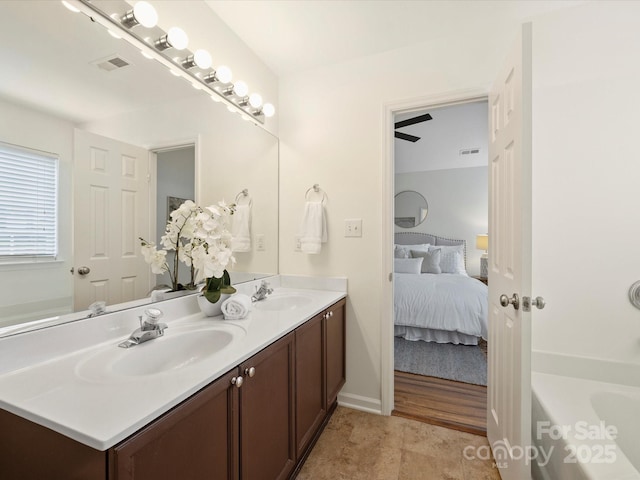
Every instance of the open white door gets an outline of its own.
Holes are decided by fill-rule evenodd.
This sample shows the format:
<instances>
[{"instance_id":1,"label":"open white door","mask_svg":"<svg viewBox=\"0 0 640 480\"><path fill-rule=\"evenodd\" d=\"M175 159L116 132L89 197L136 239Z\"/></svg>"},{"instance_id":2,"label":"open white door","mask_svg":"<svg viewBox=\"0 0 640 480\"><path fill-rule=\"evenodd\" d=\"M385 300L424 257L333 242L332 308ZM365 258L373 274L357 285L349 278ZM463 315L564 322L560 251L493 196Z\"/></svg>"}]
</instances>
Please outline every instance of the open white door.
<instances>
[{"instance_id":1,"label":"open white door","mask_svg":"<svg viewBox=\"0 0 640 480\"><path fill-rule=\"evenodd\" d=\"M530 478L530 463L527 457L527 447L531 442L531 336L530 313L523 310L523 295L530 295L531 281L531 52L531 24L524 24L515 46L493 86L489 99L489 156L490 164L489 187L489 337L487 424L487 433L501 477L505 480L524 480Z\"/></svg>"},{"instance_id":2,"label":"open white door","mask_svg":"<svg viewBox=\"0 0 640 480\"><path fill-rule=\"evenodd\" d=\"M139 236L150 240L149 173L149 152L142 148L76 129L74 135L74 252L75 259L74 276L74 310L84 310L95 301L103 300L109 305L142 298L149 292L150 269L141 256Z\"/></svg>"}]
</instances>

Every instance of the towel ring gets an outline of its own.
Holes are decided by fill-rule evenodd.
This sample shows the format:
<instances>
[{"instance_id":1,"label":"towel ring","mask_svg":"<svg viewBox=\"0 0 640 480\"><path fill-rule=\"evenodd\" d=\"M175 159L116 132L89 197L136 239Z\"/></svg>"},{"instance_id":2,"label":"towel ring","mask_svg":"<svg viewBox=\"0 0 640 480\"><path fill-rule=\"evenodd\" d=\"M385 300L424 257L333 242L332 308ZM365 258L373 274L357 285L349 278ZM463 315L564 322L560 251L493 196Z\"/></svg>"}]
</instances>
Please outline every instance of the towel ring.
<instances>
[{"instance_id":1,"label":"towel ring","mask_svg":"<svg viewBox=\"0 0 640 480\"><path fill-rule=\"evenodd\" d=\"M320 193L322 194L321 203L325 204L328 199L328 197L325 191L320 188L318 184L315 184L305 192L305 199L308 200L310 199L310 195L312 192L315 193Z\"/></svg>"},{"instance_id":2,"label":"towel ring","mask_svg":"<svg viewBox=\"0 0 640 480\"><path fill-rule=\"evenodd\" d=\"M240 205L240 201L244 198L248 198L248 205L252 207L252 199L249 195L248 189L244 189L236 196L235 201L236 205Z\"/></svg>"}]
</instances>

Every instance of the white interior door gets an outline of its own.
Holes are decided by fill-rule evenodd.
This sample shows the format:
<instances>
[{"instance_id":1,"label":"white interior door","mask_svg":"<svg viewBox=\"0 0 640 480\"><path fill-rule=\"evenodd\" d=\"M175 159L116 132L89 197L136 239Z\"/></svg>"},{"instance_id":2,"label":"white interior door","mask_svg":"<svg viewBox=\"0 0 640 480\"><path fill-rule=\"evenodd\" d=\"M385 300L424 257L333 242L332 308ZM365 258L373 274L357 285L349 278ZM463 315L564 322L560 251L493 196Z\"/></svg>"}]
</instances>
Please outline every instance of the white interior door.
<instances>
[{"instance_id":1,"label":"white interior door","mask_svg":"<svg viewBox=\"0 0 640 480\"><path fill-rule=\"evenodd\" d=\"M104 300L108 305L143 298L149 290L150 269L141 256L139 237L150 239L149 168L149 152L142 148L76 129L74 139L74 306L76 310L84 310L95 301ZM88 273L82 274L83 269L88 267Z\"/></svg>"},{"instance_id":2,"label":"white interior door","mask_svg":"<svg viewBox=\"0 0 640 480\"><path fill-rule=\"evenodd\" d=\"M525 24L491 91L489 99L489 156L490 164L489 187L489 340L487 426L488 436L500 474L504 480L521 480L530 478L530 465L526 455L531 435L531 398L530 375L531 335L530 314L522 309L522 295L530 295L531 275L531 24ZM511 302L504 306L505 300Z\"/></svg>"}]
</instances>

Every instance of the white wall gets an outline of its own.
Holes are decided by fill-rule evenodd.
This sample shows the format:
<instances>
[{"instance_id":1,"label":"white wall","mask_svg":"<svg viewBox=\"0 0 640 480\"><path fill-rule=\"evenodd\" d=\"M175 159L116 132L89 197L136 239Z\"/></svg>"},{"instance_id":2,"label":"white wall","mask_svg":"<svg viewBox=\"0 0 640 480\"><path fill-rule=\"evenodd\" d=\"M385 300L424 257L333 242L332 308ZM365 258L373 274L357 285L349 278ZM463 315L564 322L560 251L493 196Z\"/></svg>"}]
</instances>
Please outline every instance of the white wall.
<instances>
[{"instance_id":1,"label":"white wall","mask_svg":"<svg viewBox=\"0 0 640 480\"><path fill-rule=\"evenodd\" d=\"M446 237L466 240L467 271L471 276L480 274L480 257L484 251L476 250L475 243L476 234L488 232L488 169L485 167L461 168L399 174L395 174L395 193L410 189L421 193L428 202L429 210L426 220L415 228L407 229L395 227L395 232L406 231L429 233Z\"/></svg>"},{"instance_id":2,"label":"white wall","mask_svg":"<svg viewBox=\"0 0 640 480\"><path fill-rule=\"evenodd\" d=\"M11 324L10 317L15 316L14 320L39 318L72 311L73 277L69 272L73 264L72 249L72 180L73 126L70 122L0 99L0 141L33 149L57 154L59 158L59 215L58 219L59 247L58 261L34 264L8 265L0 265L0 324ZM37 299L42 303L30 305L34 300L33 292L38 292ZM42 314L32 312L38 309Z\"/></svg>"},{"instance_id":3,"label":"white wall","mask_svg":"<svg viewBox=\"0 0 640 480\"><path fill-rule=\"evenodd\" d=\"M467 89L487 90L519 26L515 25L507 31L483 28L464 36L441 38L437 42L420 44L283 78L280 83L281 99L280 137L281 143L280 166L280 272L286 274L343 275L349 278L349 294L347 308L347 380L341 398L365 408L380 411L381 391L381 300L383 293L388 295L392 285L385 280L388 274L382 260L382 207L393 198L383 198L384 143L383 116L385 103ZM328 194L327 208L329 240L319 255L307 255L294 251L294 241L303 207L305 190L317 182ZM344 220L348 218L363 218L363 238L344 238Z\"/></svg>"},{"instance_id":4,"label":"white wall","mask_svg":"<svg viewBox=\"0 0 640 480\"><path fill-rule=\"evenodd\" d=\"M640 166L638 147L640 100L640 64L637 60L640 49L640 32L637 21L640 16L640 2L589 2L564 13L547 16L534 22L533 36L534 74L533 173L534 177L533 230L533 294L545 296L547 307L533 315L533 346L535 350L615 360L640 364L640 313L627 300L628 287L640 277L638 201L639 197Z\"/></svg>"}]
</instances>

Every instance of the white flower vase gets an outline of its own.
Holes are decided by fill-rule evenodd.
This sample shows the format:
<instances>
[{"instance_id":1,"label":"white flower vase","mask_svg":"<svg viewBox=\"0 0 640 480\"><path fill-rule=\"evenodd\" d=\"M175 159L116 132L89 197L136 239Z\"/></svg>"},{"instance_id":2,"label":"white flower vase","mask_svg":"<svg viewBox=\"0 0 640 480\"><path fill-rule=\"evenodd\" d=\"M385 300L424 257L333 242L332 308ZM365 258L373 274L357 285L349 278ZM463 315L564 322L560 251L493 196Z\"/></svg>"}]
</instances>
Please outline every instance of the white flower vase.
<instances>
[{"instance_id":1,"label":"white flower vase","mask_svg":"<svg viewBox=\"0 0 640 480\"><path fill-rule=\"evenodd\" d=\"M203 295L199 294L197 297L199 307L204 314L208 317L218 316L222 314L221 306L224 301L232 295L230 294L222 294L217 302L213 303L209 302Z\"/></svg>"}]
</instances>

